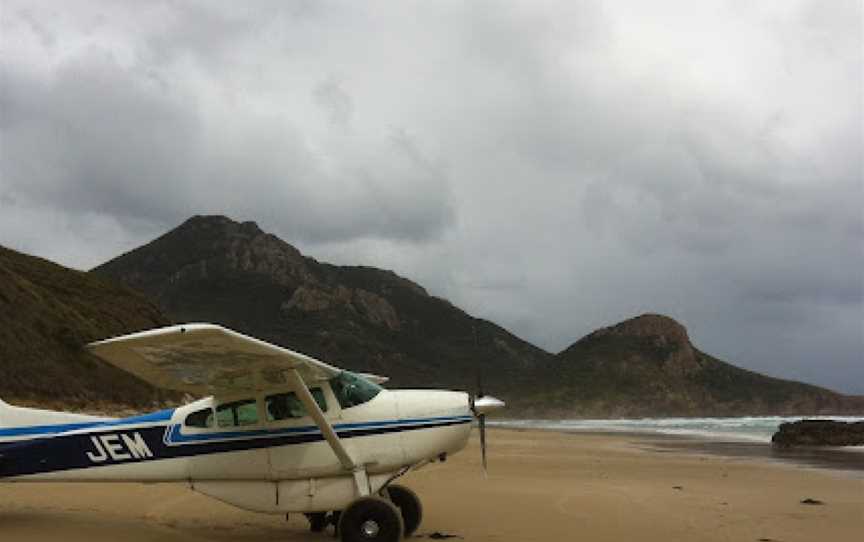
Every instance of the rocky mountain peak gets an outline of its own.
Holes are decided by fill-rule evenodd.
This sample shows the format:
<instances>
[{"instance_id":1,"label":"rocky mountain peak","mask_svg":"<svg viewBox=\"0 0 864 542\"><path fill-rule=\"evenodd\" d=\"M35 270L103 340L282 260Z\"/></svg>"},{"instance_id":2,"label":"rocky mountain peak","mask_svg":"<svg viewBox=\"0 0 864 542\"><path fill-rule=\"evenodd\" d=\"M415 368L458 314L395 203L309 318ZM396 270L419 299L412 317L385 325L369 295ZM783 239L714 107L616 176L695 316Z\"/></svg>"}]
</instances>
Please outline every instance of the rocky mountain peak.
<instances>
[{"instance_id":1,"label":"rocky mountain peak","mask_svg":"<svg viewBox=\"0 0 864 542\"><path fill-rule=\"evenodd\" d=\"M311 276L306 259L296 248L274 236L263 231L252 221L238 222L222 215L196 215L155 240L96 268L96 272L112 276L140 290L157 295L163 284L185 282L191 277L205 278L233 273L249 273L270 276L276 282L284 285L310 280Z\"/></svg>"},{"instance_id":2,"label":"rocky mountain peak","mask_svg":"<svg viewBox=\"0 0 864 542\"><path fill-rule=\"evenodd\" d=\"M258 225L255 221L247 221L239 222L223 215L194 215L165 235L187 235L193 233L210 237L238 237L250 239L267 235Z\"/></svg>"},{"instance_id":3,"label":"rocky mountain peak","mask_svg":"<svg viewBox=\"0 0 864 542\"><path fill-rule=\"evenodd\" d=\"M814 386L771 378L739 368L702 352L691 343L686 328L670 317L658 314L644 314L610 326L594 331L558 354L556 363L546 370L545 381L551 387L558 382L569 391L560 397L578 397L580 404L577 415L588 417L620 417L702 415L725 416L747 414L797 414L805 412L824 412L860 409L864 402L862 398L846 398Z\"/></svg>"},{"instance_id":4,"label":"rocky mountain peak","mask_svg":"<svg viewBox=\"0 0 864 542\"><path fill-rule=\"evenodd\" d=\"M601 364L618 366L619 370L625 372L635 370L640 371L645 367L655 367L667 376L673 375L680 376L694 373L700 370L699 354L690 342L686 328L670 317L658 314L644 314L611 326L599 329L581 339L559 354L562 359L589 359Z\"/></svg>"},{"instance_id":5,"label":"rocky mountain peak","mask_svg":"<svg viewBox=\"0 0 864 542\"><path fill-rule=\"evenodd\" d=\"M690 341L687 330L682 324L667 316L659 314L648 313L626 320L615 325L596 331L598 335L610 334L615 335L650 338L672 345L689 345Z\"/></svg>"},{"instance_id":6,"label":"rocky mountain peak","mask_svg":"<svg viewBox=\"0 0 864 542\"><path fill-rule=\"evenodd\" d=\"M254 222L238 222L224 216L194 216L159 238L96 268L93 273L120 281L151 296L170 317L177 321L212 321L305 353L343 367L386 374L395 382L424 387L463 387L476 381L476 364L489 366L489 378L502 384L521 381L514 375L549 360L550 355L491 323L478 324L472 317L446 301L429 295L421 286L391 271L367 266L331 265L302 255L295 247L260 229ZM473 330L482 326L482 346L477 346Z\"/></svg>"}]
</instances>

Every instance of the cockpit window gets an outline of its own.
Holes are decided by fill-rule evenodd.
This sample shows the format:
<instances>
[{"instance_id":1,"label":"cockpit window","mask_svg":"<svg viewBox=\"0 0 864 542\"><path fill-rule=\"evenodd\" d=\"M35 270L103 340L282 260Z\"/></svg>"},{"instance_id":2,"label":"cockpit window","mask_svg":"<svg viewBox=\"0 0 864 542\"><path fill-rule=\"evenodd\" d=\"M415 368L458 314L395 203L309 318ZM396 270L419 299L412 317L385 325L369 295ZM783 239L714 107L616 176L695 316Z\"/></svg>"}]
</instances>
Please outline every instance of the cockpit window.
<instances>
[{"instance_id":1,"label":"cockpit window","mask_svg":"<svg viewBox=\"0 0 864 542\"><path fill-rule=\"evenodd\" d=\"M275 421L292 418L300 418L308 415L305 407L294 392L288 392L269 396L265 400L268 421ZM327 412L327 405L323 390L320 388L312 388L310 391L315 401L323 412Z\"/></svg>"},{"instance_id":2,"label":"cockpit window","mask_svg":"<svg viewBox=\"0 0 864 542\"><path fill-rule=\"evenodd\" d=\"M253 425L258 423L258 419L257 404L255 399L248 399L220 405L217 409L216 414L217 423L219 427L224 427Z\"/></svg>"},{"instance_id":3,"label":"cockpit window","mask_svg":"<svg viewBox=\"0 0 864 542\"><path fill-rule=\"evenodd\" d=\"M192 413L187 416L184 424L189 427L204 428L208 428L213 427L214 423L213 409L207 408Z\"/></svg>"},{"instance_id":4,"label":"cockpit window","mask_svg":"<svg viewBox=\"0 0 864 542\"><path fill-rule=\"evenodd\" d=\"M383 388L372 382L353 373L344 371L329 381L335 396L343 409L350 408L362 404L371 400L381 392Z\"/></svg>"}]
</instances>

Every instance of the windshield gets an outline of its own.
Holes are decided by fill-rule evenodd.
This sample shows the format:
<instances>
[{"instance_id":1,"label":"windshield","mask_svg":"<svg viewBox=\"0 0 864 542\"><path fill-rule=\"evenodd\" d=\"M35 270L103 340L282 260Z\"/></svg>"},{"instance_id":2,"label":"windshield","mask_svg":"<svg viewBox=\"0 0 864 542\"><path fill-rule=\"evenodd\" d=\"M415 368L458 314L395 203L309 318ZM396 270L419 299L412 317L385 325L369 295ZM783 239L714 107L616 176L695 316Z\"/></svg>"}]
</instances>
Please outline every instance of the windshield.
<instances>
[{"instance_id":1,"label":"windshield","mask_svg":"<svg viewBox=\"0 0 864 542\"><path fill-rule=\"evenodd\" d=\"M344 371L336 377L330 380L332 390L340 405L344 409L353 407L369 401L380 393L383 388L374 383L355 374L347 371Z\"/></svg>"}]
</instances>

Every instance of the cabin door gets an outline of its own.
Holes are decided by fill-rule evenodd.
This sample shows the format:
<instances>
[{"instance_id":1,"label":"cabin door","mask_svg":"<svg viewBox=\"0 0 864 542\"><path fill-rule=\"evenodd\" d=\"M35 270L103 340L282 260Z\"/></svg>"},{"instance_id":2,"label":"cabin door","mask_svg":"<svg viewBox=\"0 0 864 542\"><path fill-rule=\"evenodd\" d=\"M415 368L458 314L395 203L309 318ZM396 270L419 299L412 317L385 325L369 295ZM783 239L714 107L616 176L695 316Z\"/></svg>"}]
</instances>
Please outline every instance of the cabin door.
<instances>
[{"instance_id":1,"label":"cabin door","mask_svg":"<svg viewBox=\"0 0 864 542\"><path fill-rule=\"evenodd\" d=\"M267 452L258 445L259 435L267 429L262 418L262 405L259 398L252 397L238 400L222 401L216 405L214 420L213 409L207 408L189 415L184 423L178 445L188 446L191 453L189 460L189 472L191 480L265 480L270 476Z\"/></svg>"},{"instance_id":2,"label":"cabin door","mask_svg":"<svg viewBox=\"0 0 864 542\"><path fill-rule=\"evenodd\" d=\"M341 465L327 442L323 438L319 429L293 391L270 394L264 398L265 414L269 430L276 436L275 444L268 448L271 474L272 478L278 480L299 479L322 476L330 476L341 472ZM341 410L327 382L323 382L319 385L310 387L311 394L329 422L334 425L338 423L341 416Z\"/></svg>"}]
</instances>

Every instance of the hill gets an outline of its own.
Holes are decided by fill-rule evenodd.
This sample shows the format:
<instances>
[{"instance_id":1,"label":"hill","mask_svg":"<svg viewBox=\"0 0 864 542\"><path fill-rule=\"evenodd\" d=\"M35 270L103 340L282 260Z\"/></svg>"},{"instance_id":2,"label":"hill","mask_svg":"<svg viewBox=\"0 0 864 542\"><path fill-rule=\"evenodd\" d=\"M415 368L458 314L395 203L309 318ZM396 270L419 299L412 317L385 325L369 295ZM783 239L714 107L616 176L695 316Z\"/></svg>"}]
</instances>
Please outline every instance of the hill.
<instances>
[{"instance_id":1,"label":"hill","mask_svg":"<svg viewBox=\"0 0 864 542\"><path fill-rule=\"evenodd\" d=\"M429 295L422 287L389 271L368 267L330 265L302 255L297 249L250 222L239 223L222 216L196 216L155 240L94 269L92 273L122 282L149 295L175 321L214 321L275 343L294 348L347 368L389 375L393 386L475 388L478 373L483 372L487 389L503 396L513 406L507 415L588 417L677 415L684 416L864 412L864 398L847 397L815 386L767 377L718 360L692 346L685 327L663 315L645 315L593 332L554 357L490 322L474 318L443 299Z\"/></svg>"},{"instance_id":2,"label":"hill","mask_svg":"<svg viewBox=\"0 0 864 542\"><path fill-rule=\"evenodd\" d=\"M844 396L816 386L768 377L736 367L702 352L691 343L686 328L666 316L646 314L591 333L554 357L492 323L472 316L392 272L368 267L338 266L318 262L250 222L238 223L224 217L198 216L157 239L84 274L41 259L0 248L0 398L24 403L92 408L104 402L142 408L172 397L87 354L80 346L90 341L179 321L213 321L349 368L389 375L394 386L475 388L478 373L484 373L487 388L504 397L512 406L507 415L549 417L720 416L771 414L864 413L864 398Z\"/></svg>"},{"instance_id":3,"label":"hill","mask_svg":"<svg viewBox=\"0 0 864 542\"><path fill-rule=\"evenodd\" d=\"M864 397L850 397L808 384L769 377L737 367L700 351L690 341L686 328L672 319L662 315L646 314L594 332L581 339L557 355L555 362L537 374L533 386L536 391L516 399L522 415L576 417L711 416L778 415L864 413Z\"/></svg>"},{"instance_id":4,"label":"hill","mask_svg":"<svg viewBox=\"0 0 864 542\"><path fill-rule=\"evenodd\" d=\"M483 371L489 386L500 392L514 387L522 375L549 363L553 356L488 321L474 318L445 300L429 295L422 287L389 271L368 267L330 265L302 255L296 248L259 228L254 222L239 223L223 216L196 216L155 240L93 269L93 274L122 282L152 297L173 320L215 322L348 368L389 375L394 386L475 388L478 371Z\"/></svg>"},{"instance_id":5,"label":"hill","mask_svg":"<svg viewBox=\"0 0 864 542\"><path fill-rule=\"evenodd\" d=\"M70 408L90 408L107 403L143 408L171 396L160 392L128 374L112 367L84 351L82 345L93 340L167 324L168 320L155 304L127 287L94 275L69 269L47 261L0 247L0 398L8 402Z\"/></svg>"}]
</instances>

